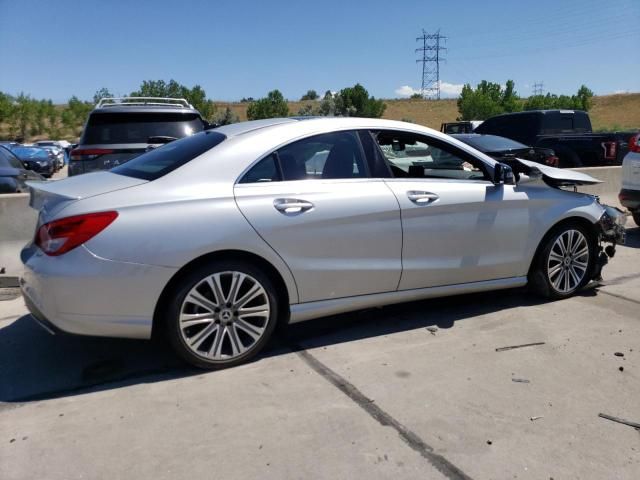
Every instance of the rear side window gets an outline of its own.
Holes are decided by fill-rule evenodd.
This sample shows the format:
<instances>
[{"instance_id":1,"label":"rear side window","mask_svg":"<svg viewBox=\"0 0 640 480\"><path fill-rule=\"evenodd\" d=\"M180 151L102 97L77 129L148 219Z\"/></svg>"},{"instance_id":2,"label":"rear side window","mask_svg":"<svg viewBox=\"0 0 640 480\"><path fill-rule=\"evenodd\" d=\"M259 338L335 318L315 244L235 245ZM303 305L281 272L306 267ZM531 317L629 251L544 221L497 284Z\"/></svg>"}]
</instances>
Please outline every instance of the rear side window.
<instances>
[{"instance_id":1,"label":"rear side window","mask_svg":"<svg viewBox=\"0 0 640 480\"><path fill-rule=\"evenodd\" d=\"M204 125L198 114L194 113L118 113L113 112L109 113L94 113L90 115L80 143L84 145L124 143L156 143L149 142L149 138L159 136L181 138L203 131Z\"/></svg>"},{"instance_id":2,"label":"rear side window","mask_svg":"<svg viewBox=\"0 0 640 480\"><path fill-rule=\"evenodd\" d=\"M222 134L214 131L206 131L198 134L169 143L145 153L121 165L110 170L112 173L148 180L155 180L176 169L216 146L227 138Z\"/></svg>"}]
</instances>

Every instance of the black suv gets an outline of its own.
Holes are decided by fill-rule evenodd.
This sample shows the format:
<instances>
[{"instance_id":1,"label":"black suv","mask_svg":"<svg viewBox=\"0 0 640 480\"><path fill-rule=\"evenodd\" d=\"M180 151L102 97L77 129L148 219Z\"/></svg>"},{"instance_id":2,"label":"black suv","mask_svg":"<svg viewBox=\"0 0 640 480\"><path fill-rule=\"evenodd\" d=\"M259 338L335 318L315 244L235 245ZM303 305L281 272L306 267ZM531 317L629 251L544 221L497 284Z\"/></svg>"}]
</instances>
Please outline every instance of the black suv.
<instances>
[{"instance_id":1,"label":"black suv","mask_svg":"<svg viewBox=\"0 0 640 480\"><path fill-rule=\"evenodd\" d=\"M210 127L198 111L184 99L147 97L103 98L89 115L78 145L70 154L69 169L69 176L101 170L107 170L126 162L150 149L180 138L199 132Z\"/></svg>"}]
</instances>

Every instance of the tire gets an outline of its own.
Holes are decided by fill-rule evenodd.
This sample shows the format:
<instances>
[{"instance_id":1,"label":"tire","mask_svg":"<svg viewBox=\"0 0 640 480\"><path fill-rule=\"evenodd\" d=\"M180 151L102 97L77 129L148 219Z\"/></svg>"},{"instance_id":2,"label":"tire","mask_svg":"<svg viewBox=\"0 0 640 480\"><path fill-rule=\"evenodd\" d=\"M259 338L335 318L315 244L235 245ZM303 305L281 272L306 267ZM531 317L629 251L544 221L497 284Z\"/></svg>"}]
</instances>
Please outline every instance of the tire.
<instances>
[{"instance_id":1,"label":"tire","mask_svg":"<svg viewBox=\"0 0 640 480\"><path fill-rule=\"evenodd\" d=\"M636 224L636 225L640 227L640 210L631 211L633 219Z\"/></svg>"},{"instance_id":2,"label":"tire","mask_svg":"<svg viewBox=\"0 0 640 480\"><path fill-rule=\"evenodd\" d=\"M250 264L239 261L214 261L187 273L181 280L164 313L164 322L170 343L179 356L192 365L206 369L223 369L245 363L259 353L269 341L278 320L278 304L274 286L268 276ZM252 310L242 314L241 309Z\"/></svg>"},{"instance_id":3,"label":"tire","mask_svg":"<svg viewBox=\"0 0 640 480\"><path fill-rule=\"evenodd\" d=\"M553 229L546 235L541 244L529 274L529 284L535 293L550 299L560 299L570 297L585 286L591 279L596 259L596 240L591 232L579 223L573 222L563 224ZM573 250L574 254L568 254L563 250L567 245Z\"/></svg>"}]
</instances>

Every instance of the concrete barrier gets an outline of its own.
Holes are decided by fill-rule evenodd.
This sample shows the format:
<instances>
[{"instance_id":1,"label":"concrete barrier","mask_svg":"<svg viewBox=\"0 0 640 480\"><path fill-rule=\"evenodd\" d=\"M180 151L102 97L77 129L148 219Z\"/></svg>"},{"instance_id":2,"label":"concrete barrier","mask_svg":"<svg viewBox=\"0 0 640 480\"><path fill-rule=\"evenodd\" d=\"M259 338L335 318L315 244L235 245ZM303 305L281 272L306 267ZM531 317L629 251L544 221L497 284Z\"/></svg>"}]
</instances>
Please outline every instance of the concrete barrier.
<instances>
[{"instance_id":1,"label":"concrete barrier","mask_svg":"<svg viewBox=\"0 0 640 480\"><path fill-rule=\"evenodd\" d=\"M582 186L578 186L578 191L600 196L602 202L606 204L623 208L619 203L618 195L621 188L622 166L611 166L609 167L593 167L577 168L573 170L587 174L604 182L596 185Z\"/></svg>"},{"instance_id":2,"label":"concrete barrier","mask_svg":"<svg viewBox=\"0 0 640 480\"><path fill-rule=\"evenodd\" d=\"M9 194L0 196L0 268L5 267L7 276L19 276L22 268L19 257L19 253L23 246L33 237L37 220L37 212L29 207L29 194ZM601 196L602 200L610 205L619 206L617 198L621 184L621 166L613 167L599 167L579 168L574 170L585 173L603 181L602 184L578 187L580 191Z\"/></svg>"},{"instance_id":3,"label":"concrete barrier","mask_svg":"<svg viewBox=\"0 0 640 480\"><path fill-rule=\"evenodd\" d=\"M5 267L5 275L10 276L19 276L22 268L19 256L20 251L25 244L33 237L37 220L37 212L33 209L29 207L29 194L20 193L22 194L6 194L0 195L0 269Z\"/></svg>"}]
</instances>

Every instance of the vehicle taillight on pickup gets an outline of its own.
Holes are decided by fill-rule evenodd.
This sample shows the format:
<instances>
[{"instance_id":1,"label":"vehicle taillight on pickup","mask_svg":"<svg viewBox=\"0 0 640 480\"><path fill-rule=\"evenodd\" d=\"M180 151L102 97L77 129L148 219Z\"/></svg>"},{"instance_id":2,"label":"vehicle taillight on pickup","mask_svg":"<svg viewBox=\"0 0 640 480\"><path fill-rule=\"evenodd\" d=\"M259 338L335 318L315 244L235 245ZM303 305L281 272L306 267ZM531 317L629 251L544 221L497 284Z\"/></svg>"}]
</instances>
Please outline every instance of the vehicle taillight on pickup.
<instances>
[{"instance_id":1,"label":"vehicle taillight on pickup","mask_svg":"<svg viewBox=\"0 0 640 480\"><path fill-rule=\"evenodd\" d=\"M608 141L606 142L602 142L602 146L604 151L604 159L607 160L614 160L616 159L617 147L617 143L614 141Z\"/></svg>"},{"instance_id":2,"label":"vehicle taillight on pickup","mask_svg":"<svg viewBox=\"0 0 640 480\"><path fill-rule=\"evenodd\" d=\"M559 167L559 159L558 157L554 155L551 155L545 158L545 163L553 167Z\"/></svg>"},{"instance_id":3,"label":"vehicle taillight on pickup","mask_svg":"<svg viewBox=\"0 0 640 480\"><path fill-rule=\"evenodd\" d=\"M90 160L94 159L102 155L107 154L113 153L113 150L109 149L75 149L70 152L70 159L75 161Z\"/></svg>"},{"instance_id":4,"label":"vehicle taillight on pickup","mask_svg":"<svg viewBox=\"0 0 640 480\"><path fill-rule=\"evenodd\" d=\"M38 229L35 239L35 244L46 254L50 256L57 256L67 252L88 241L102 231L114 221L119 214L115 211L107 211L67 217L44 224Z\"/></svg>"},{"instance_id":5,"label":"vehicle taillight on pickup","mask_svg":"<svg viewBox=\"0 0 640 480\"><path fill-rule=\"evenodd\" d=\"M629 151L637 153L640 153L640 133L638 133L630 138L629 143Z\"/></svg>"}]
</instances>

